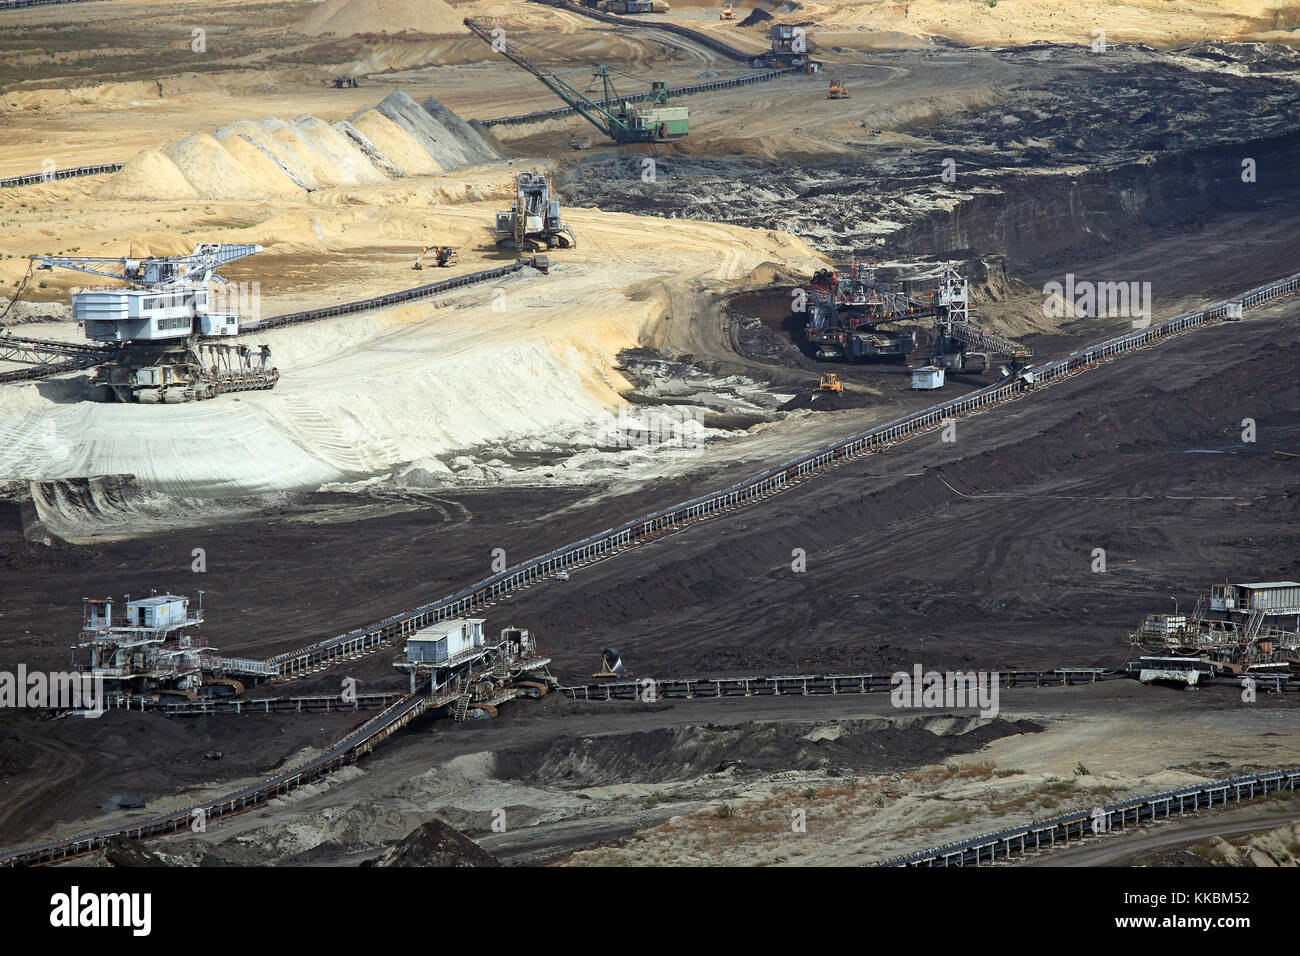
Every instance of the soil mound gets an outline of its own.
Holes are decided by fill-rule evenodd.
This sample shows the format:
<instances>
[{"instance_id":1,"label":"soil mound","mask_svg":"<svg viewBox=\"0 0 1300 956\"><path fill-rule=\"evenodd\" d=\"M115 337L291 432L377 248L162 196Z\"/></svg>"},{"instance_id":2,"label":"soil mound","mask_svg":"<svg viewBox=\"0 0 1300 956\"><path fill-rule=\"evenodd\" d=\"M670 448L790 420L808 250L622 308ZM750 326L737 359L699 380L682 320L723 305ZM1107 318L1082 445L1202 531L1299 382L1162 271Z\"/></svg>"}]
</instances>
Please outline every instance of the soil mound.
<instances>
[{"instance_id":1,"label":"soil mound","mask_svg":"<svg viewBox=\"0 0 1300 956\"><path fill-rule=\"evenodd\" d=\"M449 825L438 819L433 819L419 827L391 846L378 857L363 864L364 866L387 867L489 867L502 865L499 860Z\"/></svg>"},{"instance_id":2,"label":"soil mound","mask_svg":"<svg viewBox=\"0 0 1300 956\"><path fill-rule=\"evenodd\" d=\"M170 157L155 149L146 149L137 154L117 173L107 179L97 192L99 198L137 201L161 198L174 199L197 199L199 195Z\"/></svg>"},{"instance_id":3,"label":"soil mound","mask_svg":"<svg viewBox=\"0 0 1300 956\"><path fill-rule=\"evenodd\" d=\"M97 192L99 198L137 200L231 199L238 200L269 200L299 197L310 191L335 187L376 185L397 178L433 174L499 159L501 155L465 121L431 97L422 106L398 89L376 106L360 111L348 121L331 124L307 114L288 122L275 118L235 121L213 132L193 134L164 150L143 150Z\"/></svg>"},{"instance_id":4,"label":"soil mound","mask_svg":"<svg viewBox=\"0 0 1300 956\"><path fill-rule=\"evenodd\" d=\"M733 727L683 726L622 735L560 739L496 754L496 770L499 777L570 789L636 782L685 780L728 769L769 773L793 770L883 772L941 760L953 755L975 751L994 740L1015 734L1039 732L1042 728L1033 722L969 717L939 717L911 720L881 721L844 721L835 725L833 734L810 734L811 725L799 722L748 724Z\"/></svg>"},{"instance_id":5,"label":"soil mound","mask_svg":"<svg viewBox=\"0 0 1300 956\"><path fill-rule=\"evenodd\" d=\"M475 158L460 137L446 128L405 93L397 89L379 104L376 110L405 129L442 169L452 169L472 164ZM470 130L468 134L478 141L477 135Z\"/></svg>"},{"instance_id":6,"label":"soil mound","mask_svg":"<svg viewBox=\"0 0 1300 956\"><path fill-rule=\"evenodd\" d=\"M115 867L163 867L167 865L159 856L135 840L120 835L112 837L102 852L102 859L107 865Z\"/></svg>"},{"instance_id":7,"label":"soil mound","mask_svg":"<svg viewBox=\"0 0 1300 956\"><path fill-rule=\"evenodd\" d=\"M476 162L490 162L500 158L498 151L486 142L478 132L465 120L431 96L420 105L436 122L455 136L459 144Z\"/></svg>"},{"instance_id":8,"label":"soil mound","mask_svg":"<svg viewBox=\"0 0 1300 956\"><path fill-rule=\"evenodd\" d=\"M326 0L297 24L297 31L308 36L319 36L327 33L342 36L371 33L398 33L406 31L435 35L462 33L464 29L461 16L442 0Z\"/></svg>"},{"instance_id":9,"label":"soil mound","mask_svg":"<svg viewBox=\"0 0 1300 956\"><path fill-rule=\"evenodd\" d=\"M428 175L438 173L443 169L404 127L376 109L371 108L363 111L350 118L349 125L365 136L388 161L407 175Z\"/></svg>"},{"instance_id":10,"label":"soil mound","mask_svg":"<svg viewBox=\"0 0 1300 956\"><path fill-rule=\"evenodd\" d=\"M209 199L265 199L284 196L294 189L292 182L272 163L254 159L242 151L236 156L227 151L221 142L210 134L201 133L187 137L166 150L166 154L176 165L199 197Z\"/></svg>"}]
</instances>

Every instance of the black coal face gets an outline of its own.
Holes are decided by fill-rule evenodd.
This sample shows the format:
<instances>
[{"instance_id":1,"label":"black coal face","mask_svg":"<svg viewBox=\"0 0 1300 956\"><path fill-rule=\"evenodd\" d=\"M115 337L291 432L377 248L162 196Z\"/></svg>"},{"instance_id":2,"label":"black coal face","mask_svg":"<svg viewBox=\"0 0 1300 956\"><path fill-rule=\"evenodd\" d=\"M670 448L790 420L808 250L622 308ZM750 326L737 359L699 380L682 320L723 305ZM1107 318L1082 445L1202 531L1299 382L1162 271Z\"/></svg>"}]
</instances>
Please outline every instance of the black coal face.
<instances>
[{"instance_id":1,"label":"black coal face","mask_svg":"<svg viewBox=\"0 0 1300 956\"><path fill-rule=\"evenodd\" d=\"M1043 727L1031 721L986 720L970 717L955 720L843 721L829 734L809 736L815 725L801 722L750 723L732 727L686 726L619 735L562 738L496 753L496 773L503 778L572 789L634 782L684 780L719 771L775 773L789 770L880 773L899 770L978 750L992 741L1009 735L1040 732Z\"/></svg>"},{"instance_id":2,"label":"black coal face","mask_svg":"<svg viewBox=\"0 0 1300 956\"><path fill-rule=\"evenodd\" d=\"M1296 208L1300 189L1295 148L1300 127L1300 90L1290 79L1266 74L1280 54L1261 45L1240 44L1173 55L1131 48L1098 54L1079 48L1033 47L1016 50L944 52L943 56L994 57L1014 63L1023 81L990 109L952 114L907 130L912 139L905 147L878 143L873 130L864 130L860 160L812 162L713 159L667 155L658 159L656 182L642 183L638 156L581 164L562 186L567 204L790 231L839 260L913 255L947 257L974 249L981 255L1005 254L1014 272L1032 271L1067 254L1082 253L1081 243L1144 241L1150 230L1167 231L1203 223L1235 211ZM1240 74L1187 69L1190 56L1212 67L1229 60L1257 73ZM926 54L885 54L881 60L923 70Z\"/></svg>"}]
</instances>

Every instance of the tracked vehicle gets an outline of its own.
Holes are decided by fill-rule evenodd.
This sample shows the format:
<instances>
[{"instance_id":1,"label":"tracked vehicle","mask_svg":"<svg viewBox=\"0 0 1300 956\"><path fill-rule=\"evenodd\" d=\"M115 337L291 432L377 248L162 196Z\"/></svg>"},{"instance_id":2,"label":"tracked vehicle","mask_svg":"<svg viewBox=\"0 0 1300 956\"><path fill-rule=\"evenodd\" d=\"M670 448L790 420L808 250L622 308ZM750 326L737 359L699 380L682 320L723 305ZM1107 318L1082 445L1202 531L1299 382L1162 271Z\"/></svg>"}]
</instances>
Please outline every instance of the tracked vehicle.
<instances>
[{"instance_id":1,"label":"tracked vehicle","mask_svg":"<svg viewBox=\"0 0 1300 956\"><path fill-rule=\"evenodd\" d=\"M86 337L111 357L98 367L89 397L101 401L172 403L213 398L223 392L272 388L279 379L279 371L269 366L269 347L255 350L232 342L241 330L238 313L213 310L223 296L215 291L226 283L215 271L219 266L262 251L260 244L200 244L187 256L135 258L33 257L38 269L62 268L116 280L121 285L81 288L72 294L73 315L84 327Z\"/></svg>"}]
</instances>

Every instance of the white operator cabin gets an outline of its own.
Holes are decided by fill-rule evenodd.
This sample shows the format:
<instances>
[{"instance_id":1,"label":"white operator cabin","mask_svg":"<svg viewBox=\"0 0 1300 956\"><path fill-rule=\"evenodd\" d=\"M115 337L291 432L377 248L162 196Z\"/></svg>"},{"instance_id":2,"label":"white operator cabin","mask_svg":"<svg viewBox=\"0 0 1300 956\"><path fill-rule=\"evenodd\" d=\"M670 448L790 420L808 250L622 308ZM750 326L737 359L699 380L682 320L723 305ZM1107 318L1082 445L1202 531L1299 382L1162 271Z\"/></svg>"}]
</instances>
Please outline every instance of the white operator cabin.
<instances>
[{"instance_id":1,"label":"white operator cabin","mask_svg":"<svg viewBox=\"0 0 1300 956\"><path fill-rule=\"evenodd\" d=\"M1212 585L1210 604L1211 610L1234 611L1260 610L1269 615L1281 615L1300 614L1300 582L1287 581Z\"/></svg>"},{"instance_id":2,"label":"white operator cabin","mask_svg":"<svg viewBox=\"0 0 1300 956\"><path fill-rule=\"evenodd\" d=\"M187 337L197 330L202 335L238 335L238 315L231 313L208 313L208 289L160 291L145 289L98 289L75 292L72 297L74 319L83 322L87 339L103 342L153 341Z\"/></svg>"},{"instance_id":3,"label":"white operator cabin","mask_svg":"<svg viewBox=\"0 0 1300 956\"><path fill-rule=\"evenodd\" d=\"M112 599L85 599L83 629L89 631L105 631L129 629L147 629L170 630L180 626L202 622L201 611L192 616L189 611L189 599L183 596L164 594L141 599L127 601L121 619L114 619Z\"/></svg>"},{"instance_id":4,"label":"white operator cabin","mask_svg":"<svg viewBox=\"0 0 1300 956\"><path fill-rule=\"evenodd\" d=\"M441 664L455 660L462 655L481 647L484 643L482 627L485 619L468 618L443 622L423 629L408 637L405 650L408 664Z\"/></svg>"}]
</instances>

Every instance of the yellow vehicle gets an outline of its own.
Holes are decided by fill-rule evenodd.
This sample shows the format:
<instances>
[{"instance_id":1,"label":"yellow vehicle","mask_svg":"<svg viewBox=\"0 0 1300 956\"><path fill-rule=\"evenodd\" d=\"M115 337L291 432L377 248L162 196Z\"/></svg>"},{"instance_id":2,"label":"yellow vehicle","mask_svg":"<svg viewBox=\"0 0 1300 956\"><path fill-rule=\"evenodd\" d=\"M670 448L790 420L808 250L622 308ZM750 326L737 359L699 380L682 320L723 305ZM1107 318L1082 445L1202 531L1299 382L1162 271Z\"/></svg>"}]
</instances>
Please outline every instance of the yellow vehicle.
<instances>
[{"instance_id":1,"label":"yellow vehicle","mask_svg":"<svg viewBox=\"0 0 1300 956\"><path fill-rule=\"evenodd\" d=\"M837 373L827 373L822 375L818 387L818 391L843 392L844 388L843 383L838 378Z\"/></svg>"},{"instance_id":2,"label":"yellow vehicle","mask_svg":"<svg viewBox=\"0 0 1300 956\"><path fill-rule=\"evenodd\" d=\"M829 86L828 98L833 99L842 99L851 97L848 89L838 80L832 79Z\"/></svg>"},{"instance_id":3,"label":"yellow vehicle","mask_svg":"<svg viewBox=\"0 0 1300 956\"><path fill-rule=\"evenodd\" d=\"M720 20L725 21L731 21L735 19L735 14L731 3L724 3L720 16Z\"/></svg>"},{"instance_id":4,"label":"yellow vehicle","mask_svg":"<svg viewBox=\"0 0 1300 956\"><path fill-rule=\"evenodd\" d=\"M440 267L447 267L458 260L458 254L454 247L446 246L430 247L424 247L417 258L413 267L414 270L423 270L425 256L433 250L436 254L436 264Z\"/></svg>"}]
</instances>

